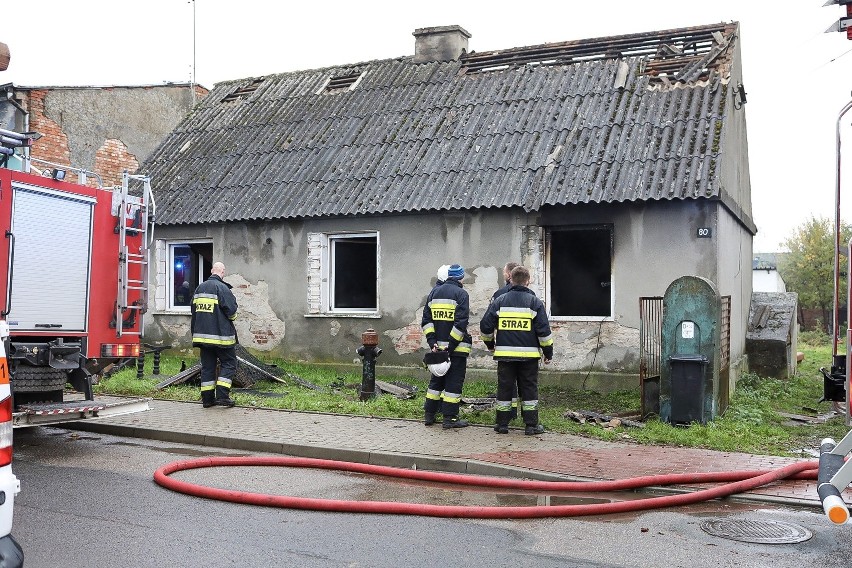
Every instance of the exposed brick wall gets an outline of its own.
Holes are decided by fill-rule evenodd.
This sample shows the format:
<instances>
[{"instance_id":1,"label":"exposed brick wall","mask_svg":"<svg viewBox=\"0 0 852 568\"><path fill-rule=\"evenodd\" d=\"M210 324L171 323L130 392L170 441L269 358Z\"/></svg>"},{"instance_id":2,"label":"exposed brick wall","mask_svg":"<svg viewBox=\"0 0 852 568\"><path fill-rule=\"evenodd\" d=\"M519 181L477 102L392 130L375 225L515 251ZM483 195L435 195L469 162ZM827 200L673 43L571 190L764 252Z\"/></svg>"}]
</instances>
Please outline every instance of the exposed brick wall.
<instances>
[{"instance_id":1,"label":"exposed brick wall","mask_svg":"<svg viewBox=\"0 0 852 568\"><path fill-rule=\"evenodd\" d=\"M416 323L412 323L404 328L404 332L395 343L395 348L399 351L406 353L415 352L420 349L423 342L423 336L421 327Z\"/></svg>"},{"instance_id":2,"label":"exposed brick wall","mask_svg":"<svg viewBox=\"0 0 852 568\"><path fill-rule=\"evenodd\" d=\"M47 90L31 90L29 94L28 104L30 115L30 130L38 132L43 136L34 143L31 149L31 157L63 165L70 165L70 154L68 140L60 125L45 115L45 98L48 92ZM36 163L36 167L42 168Z\"/></svg>"},{"instance_id":3,"label":"exposed brick wall","mask_svg":"<svg viewBox=\"0 0 852 568\"><path fill-rule=\"evenodd\" d=\"M126 170L131 174L136 173L139 167L139 162L135 156L127 151L127 147L122 141L115 139L107 139L101 147L97 150L95 160L95 170L102 176L104 185L108 187L121 184L122 172Z\"/></svg>"}]
</instances>

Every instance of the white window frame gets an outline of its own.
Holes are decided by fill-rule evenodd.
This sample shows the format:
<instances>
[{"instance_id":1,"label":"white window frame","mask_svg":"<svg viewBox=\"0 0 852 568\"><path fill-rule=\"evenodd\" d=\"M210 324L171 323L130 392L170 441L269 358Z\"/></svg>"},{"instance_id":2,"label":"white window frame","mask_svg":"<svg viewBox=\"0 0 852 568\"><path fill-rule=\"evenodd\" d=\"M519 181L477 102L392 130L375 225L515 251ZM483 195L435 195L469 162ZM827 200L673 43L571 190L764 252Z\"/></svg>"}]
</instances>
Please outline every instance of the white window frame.
<instances>
[{"instance_id":1,"label":"white window frame","mask_svg":"<svg viewBox=\"0 0 852 568\"><path fill-rule=\"evenodd\" d=\"M381 255L380 232L375 231L344 231L325 233L309 233L308 238L308 313L305 317L380 317L380 300L379 293L381 268L380 263ZM337 308L333 307L334 299L334 281L335 275L333 274L335 242L349 240L355 238L376 238L376 308Z\"/></svg>"},{"instance_id":2,"label":"white window frame","mask_svg":"<svg viewBox=\"0 0 852 568\"><path fill-rule=\"evenodd\" d=\"M191 306L179 306L174 304L174 292L175 288L174 275L174 251L176 247L194 244L213 244L212 239L175 239L163 241L165 250L165 274L162 280L165 293L165 310L172 312L191 313ZM203 263L197 263L198 283L205 281L205 276L203 273Z\"/></svg>"}]
</instances>

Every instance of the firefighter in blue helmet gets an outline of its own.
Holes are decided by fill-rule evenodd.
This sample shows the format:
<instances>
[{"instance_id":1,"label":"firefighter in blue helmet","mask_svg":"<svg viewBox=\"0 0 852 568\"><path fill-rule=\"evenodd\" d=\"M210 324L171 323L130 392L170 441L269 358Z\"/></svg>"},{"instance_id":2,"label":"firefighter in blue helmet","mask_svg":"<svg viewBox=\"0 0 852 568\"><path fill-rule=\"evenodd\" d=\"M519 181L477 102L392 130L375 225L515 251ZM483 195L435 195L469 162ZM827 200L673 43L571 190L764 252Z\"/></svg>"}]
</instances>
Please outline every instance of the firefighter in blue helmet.
<instances>
[{"instance_id":1,"label":"firefighter in blue helmet","mask_svg":"<svg viewBox=\"0 0 852 568\"><path fill-rule=\"evenodd\" d=\"M203 408L209 408L215 406L233 407L235 403L229 396L236 367L235 345L237 341L236 332L233 322L237 314L237 302L231 290L232 286L224 281L225 267L223 263L215 262L212 268L210 277L196 288L191 305L191 326L193 345L200 348L201 362L201 395ZM217 362L219 367L217 374Z\"/></svg>"},{"instance_id":2,"label":"firefighter in blue helmet","mask_svg":"<svg viewBox=\"0 0 852 568\"><path fill-rule=\"evenodd\" d=\"M449 356L449 369L442 375L432 374L426 395L424 406L424 422L427 426L435 423L437 413L443 414L442 428L448 429L468 426L468 422L458 417L466 368L466 362L471 350L472 339L467 330L469 314L469 302L468 293L463 289L462 282L465 275L463 267L454 263L448 268L446 280L441 284L436 285L429 294L422 315L422 329L431 352L446 351Z\"/></svg>"},{"instance_id":3,"label":"firefighter in blue helmet","mask_svg":"<svg viewBox=\"0 0 852 568\"><path fill-rule=\"evenodd\" d=\"M539 361L543 357L545 363L549 363L553 356L553 339L545 308L540 299L528 288L530 273L524 266L517 266L511 273L511 288L505 293L494 299L480 322L481 337L498 364L498 381L495 432L507 435L511 412L513 389L516 384L522 402L522 414L526 435L536 435L544 432L544 427L539 423L538 408L538 385Z\"/></svg>"}]
</instances>

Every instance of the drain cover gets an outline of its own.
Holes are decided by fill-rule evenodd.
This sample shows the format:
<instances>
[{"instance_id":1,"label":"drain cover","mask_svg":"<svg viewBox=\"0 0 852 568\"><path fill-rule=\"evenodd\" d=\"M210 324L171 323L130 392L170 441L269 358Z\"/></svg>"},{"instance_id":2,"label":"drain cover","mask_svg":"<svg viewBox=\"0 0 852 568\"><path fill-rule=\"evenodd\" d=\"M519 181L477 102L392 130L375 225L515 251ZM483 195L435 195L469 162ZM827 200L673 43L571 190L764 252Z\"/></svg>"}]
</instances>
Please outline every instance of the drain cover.
<instances>
[{"instance_id":1,"label":"drain cover","mask_svg":"<svg viewBox=\"0 0 852 568\"><path fill-rule=\"evenodd\" d=\"M744 519L710 519L702 522L700 526L702 530L712 535L737 541L752 543L773 544L799 543L810 539L813 535L808 529L794 524L781 521L764 521Z\"/></svg>"}]
</instances>

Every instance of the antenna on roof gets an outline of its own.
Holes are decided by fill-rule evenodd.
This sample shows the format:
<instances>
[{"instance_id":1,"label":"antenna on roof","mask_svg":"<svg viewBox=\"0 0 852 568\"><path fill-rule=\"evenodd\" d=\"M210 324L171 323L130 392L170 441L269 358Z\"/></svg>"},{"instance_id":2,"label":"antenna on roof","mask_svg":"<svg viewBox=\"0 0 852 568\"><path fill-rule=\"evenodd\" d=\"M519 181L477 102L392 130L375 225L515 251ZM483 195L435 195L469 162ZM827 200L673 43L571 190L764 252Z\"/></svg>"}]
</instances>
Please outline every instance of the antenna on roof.
<instances>
[{"instance_id":1,"label":"antenna on roof","mask_svg":"<svg viewBox=\"0 0 852 568\"><path fill-rule=\"evenodd\" d=\"M192 61L190 79L190 87L192 94L193 106L196 102L196 94L195 90L196 74L196 27L195 4L195 0L189 0L192 6Z\"/></svg>"}]
</instances>

